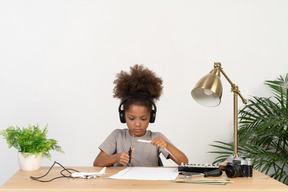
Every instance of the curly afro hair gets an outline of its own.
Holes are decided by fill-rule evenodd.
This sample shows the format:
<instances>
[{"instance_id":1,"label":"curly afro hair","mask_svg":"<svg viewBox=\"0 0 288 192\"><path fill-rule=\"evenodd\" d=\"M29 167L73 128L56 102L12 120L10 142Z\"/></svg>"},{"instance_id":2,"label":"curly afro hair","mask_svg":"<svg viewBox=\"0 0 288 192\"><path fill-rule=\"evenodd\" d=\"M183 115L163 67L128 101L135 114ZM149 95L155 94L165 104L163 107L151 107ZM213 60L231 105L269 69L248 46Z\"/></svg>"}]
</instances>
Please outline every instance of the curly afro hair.
<instances>
[{"instance_id":1,"label":"curly afro hair","mask_svg":"<svg viewBox=\"0 0 288 192\"><path fill-rule=\"evenodd\" d=\"M142 97L138 97L134 95L144 95L152 100L157 100L161 97L163 87L161 78L156 76L156 74L142 65L136 65L130 67L130 73L122 71L115 76L117 77L114 82L115 86L113 90L115 99L116 98L122 99L128 96L135 96L128 99L123 105L125 112L133 103L138 105L147 107L150 112L152 109L152 102Z\"/></svg>"},{"instance_id":2,"label":"curly afro hair","mask_svg":"<svg viewBox=\"0 0 288 192\"><path fill-rule=\"evenodd\" d=\"M115 86L113 90L114 94L114 97L117 98L122 99L128 96L135 94L142 94L147 96L154 100L158 100L160 97L162 93L163 86L162 85L162 80L161 78L156 76L156 74L142 65L137 65L137 64L131 67L130 68L130 74L126 72L122 71L116 75L117 79L114 82Z\"/></svg>"}]
</instances>

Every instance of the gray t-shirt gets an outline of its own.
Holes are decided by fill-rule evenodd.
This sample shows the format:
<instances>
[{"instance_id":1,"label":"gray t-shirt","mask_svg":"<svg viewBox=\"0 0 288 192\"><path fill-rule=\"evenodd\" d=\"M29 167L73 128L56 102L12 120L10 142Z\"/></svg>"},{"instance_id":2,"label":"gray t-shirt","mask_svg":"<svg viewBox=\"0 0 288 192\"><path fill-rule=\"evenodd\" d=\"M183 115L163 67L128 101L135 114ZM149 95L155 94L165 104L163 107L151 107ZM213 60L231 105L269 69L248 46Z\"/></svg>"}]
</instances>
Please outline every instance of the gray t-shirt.
<instances>
[{"instance_id":1,"label":"gray t-shirt","mask_svg":"<svg viewBox=\"0 0 288 192\"><path fill-rule=\"evenodd\" d=\"M158 166L158 159L161 152L167 160L169 154L166 150L153 145L149 143L142 143L137 141L138 139L147 140L152 140L157 137L162 136L168 143L172 144L164 135L158 132L152 132L149 130L147 130L145 135L141 137L134 137L130 136L128 129L117 129L113 131L99 147L99 149L106 153L108 156L115 154L123 152L128 152L133 140L133 144L132 148L136 148L133 154L134 158L131 162L131 166ZM121 166L118 162L113 166Z\"/></svg>"}]
</instances>

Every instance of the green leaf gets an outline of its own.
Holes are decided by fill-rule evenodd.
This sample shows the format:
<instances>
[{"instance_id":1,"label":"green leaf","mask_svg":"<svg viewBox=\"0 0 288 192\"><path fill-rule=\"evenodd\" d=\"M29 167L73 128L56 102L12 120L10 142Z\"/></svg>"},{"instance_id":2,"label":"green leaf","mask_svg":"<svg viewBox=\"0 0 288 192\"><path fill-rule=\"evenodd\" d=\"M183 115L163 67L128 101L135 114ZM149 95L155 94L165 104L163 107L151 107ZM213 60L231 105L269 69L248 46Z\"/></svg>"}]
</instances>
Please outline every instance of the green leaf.
<instances>
[{"instance_id":1,"label":"green leaf","mask_svg":"<svg viewBox=\"0 0 288 192\"><path fill-rule=\"evenodd\" d=\"M6 141L8 145L9 148L13 147L15 148L20 152L35 154L43 153L43 157L50 159L51 155L49 151L54 150L58 151L59 152L64 153L60 146L59 146L57 141L54 139L47 139L48 128L47 130L48 125L42 130L40 129L38 124L32 126L29 124L27 128L24 128L20 129L17 125L16 128L10 125L7 129L0 131L0 135L2 135Z\"/></svg>"}]
</instances>

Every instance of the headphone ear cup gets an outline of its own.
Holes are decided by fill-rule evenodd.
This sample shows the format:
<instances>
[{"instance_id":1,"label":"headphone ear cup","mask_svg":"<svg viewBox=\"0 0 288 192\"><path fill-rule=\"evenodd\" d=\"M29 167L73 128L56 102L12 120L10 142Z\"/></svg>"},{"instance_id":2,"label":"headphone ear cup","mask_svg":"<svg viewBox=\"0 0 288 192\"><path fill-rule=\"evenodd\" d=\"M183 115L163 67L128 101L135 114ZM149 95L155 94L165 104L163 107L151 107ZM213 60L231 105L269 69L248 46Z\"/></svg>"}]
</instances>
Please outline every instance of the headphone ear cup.
<instances>
[{"instance_id":1,"label":"headphone ear cup","mask_svg":"<svg viewBox=\"0 0 288 192\"><path fill-rule=\"evenodd\" d=\"M126 123L125 115L125 111L124 110L120 110L119 113L119 115L121 123Z\"/></svg>"},{"instance_id":2,"label":"headphone ear cup","mask_svg":"<svg viewBox=\"0 0 288 192\"><path fill-rule=\"evenodd\" d=\"M150 113L150 121L148 122L153 123L154 123L156 118L156 111L154 110L153 109Z\"/></svg>"}]
</instances>

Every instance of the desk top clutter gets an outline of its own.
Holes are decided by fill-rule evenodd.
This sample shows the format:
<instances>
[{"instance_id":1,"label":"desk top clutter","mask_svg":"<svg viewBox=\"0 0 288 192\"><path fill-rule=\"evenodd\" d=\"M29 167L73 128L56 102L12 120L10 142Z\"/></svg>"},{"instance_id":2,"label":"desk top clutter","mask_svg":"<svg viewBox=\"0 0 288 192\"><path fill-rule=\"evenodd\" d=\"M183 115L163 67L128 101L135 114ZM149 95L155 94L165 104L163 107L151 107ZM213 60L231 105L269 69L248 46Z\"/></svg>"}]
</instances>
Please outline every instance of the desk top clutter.
<instances>
[{"instance_id":1,"label":"desk top clutter","mask_svg":"<svg viewBox=\"0 0 288 192\"><path fill-rule=\"evenodd\" d=\"M28 172L20 170L13 175L9 180L0 187L0 192L23 191L43 191L47 192L52 191L72 191L74 192L79 191L83 192L87 191L91 192L96 191L117 191L130 192L156 191L160 192L163 191L167 192L178 191L192 191L213 192L217 191L242 192L250 192L255 191L260 192L288 192L288 187L282 183L271 178L253 169L253 177L249 178L245 177L229 178L232 181L226 185L212 185L188 183L179 183L167 180L134 180L110 179L111 176L125 169L127 167L107 167L104 175L91 179L84 179L62 178L46 183L38 182L30 179L30 176L40 176L45 174L50 167L41 167L40 170ZM82 172L90 171L91 172L98 172L104 167L66 167L68 168L72 168ZM59 172L63 169L60 167L55 167L50 171L49 177L52 178L59 176ZM224 172L220 177L214 177L210 179L228 179Z\"/></svg>"}]
</instances>

